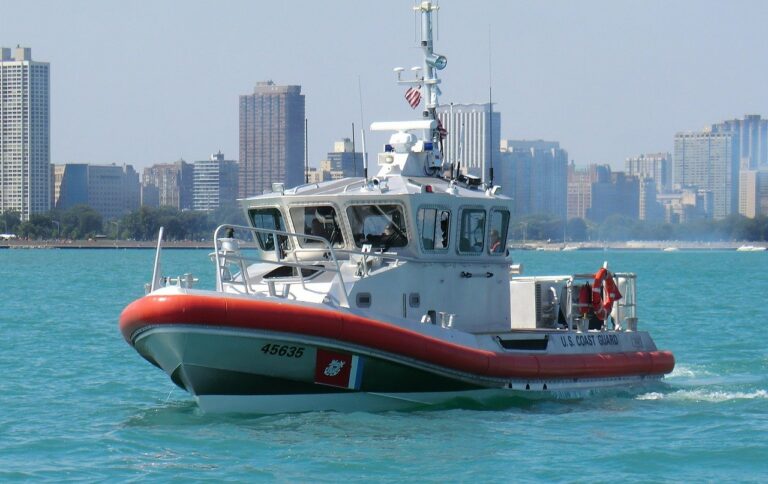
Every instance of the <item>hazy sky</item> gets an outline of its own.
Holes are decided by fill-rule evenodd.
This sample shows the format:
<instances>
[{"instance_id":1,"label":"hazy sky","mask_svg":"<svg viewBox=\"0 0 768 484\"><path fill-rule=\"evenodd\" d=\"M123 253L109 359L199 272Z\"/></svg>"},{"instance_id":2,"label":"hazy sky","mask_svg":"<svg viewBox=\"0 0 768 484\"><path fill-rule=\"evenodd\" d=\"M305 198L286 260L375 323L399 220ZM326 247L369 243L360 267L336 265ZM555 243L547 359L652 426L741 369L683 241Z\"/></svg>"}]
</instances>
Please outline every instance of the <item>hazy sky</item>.
<instances>
[{"instance_id":1,"label":"hazy sky","mask_svg":"<svg viewBox=\"0 0 768 484\"><path fill-rule=\"evenodd\" d=\"M74 1L0 0L0 47L30 46L35 60L51 62L52 162L132 163L140 167L159 162L205 159L220 148L230 160L238 157L238 95L250 93L257 81L271 79L280 84L300 84L306 96L311 164L323 158L336 139L350 136L352 121L360 126L359 78L366 127L371 121L408 119L420 115L404 102L404 89L394 83L393 67L419 65L412 0L278 1ZM645 152L672 151L674 134L749 113L768 116L767 1L616 1L473 1L441 0L436 51L448 56L448 67L442 73L442 103L488 102L490 28L493 98L502 117L501 137L558 140L577 164L610 163L620 169L625 158ZM375 154L379 140L369 139L368 151Z\"/></svg>"}]
</instances>

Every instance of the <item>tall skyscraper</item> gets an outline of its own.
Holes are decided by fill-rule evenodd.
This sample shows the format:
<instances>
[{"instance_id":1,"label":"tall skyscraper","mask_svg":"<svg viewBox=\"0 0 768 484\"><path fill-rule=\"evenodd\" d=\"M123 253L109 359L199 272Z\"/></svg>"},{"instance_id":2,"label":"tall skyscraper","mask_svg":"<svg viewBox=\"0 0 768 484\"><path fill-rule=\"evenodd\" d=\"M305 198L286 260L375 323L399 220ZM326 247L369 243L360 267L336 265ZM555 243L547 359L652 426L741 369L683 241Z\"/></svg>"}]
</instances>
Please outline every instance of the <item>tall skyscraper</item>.
<instances>
[{"instance_id":1,"label":"tall skyscraper","mask_svg":"<svg viewBox=\"0 0 768 484\"><path fill-rule=\"evenodd\" d=\"M514 201L514 215L549 214L562 218L567 216L568 153L559 147L559 143L540 140L531 141L525 140L501 140L500 144L501 154L499 163L495 165L496 181L502 188L502 193L511 197Z\"/></svg>"},{"instance_id":2,"label":"tall skyscraper","mask_svg":"<svg viewBox=\"0 0 768 484\"><path fill-rule=\"evenodd\" d=\"M672 162L670 153L655 153L651 154L642 154L636 157L625 158L625 171L627 175L637 177L640 179L653 179L658 192L669 192L672 188Z\"/></svg>"},{"instance_id":3,"label":"tall skyscraper","mask_svg":"<svg viewBox=\"0 0 768 484\"><path fill-rule=\"evenodd\" d=\"M682 187L695 187L699 189L712 192L713 200L712 219L721 219L737 212L738 204L738 178L739 164L736 155L735 138L732 133L719 133L708 130L701 132L675 134L673 170L673 183Z\"/></svg>"},{"instance_id":4,"label":"tall skyscraper","mask_svg":"<svg viewBox=\"0 0 768 484\"><path fill-rule=\"evenodd\" d=\"M224 159L224 155L220 152L212 154L209 160L195 161L193 165L193 193L192 210L211 211L224 206L234 207L236 205L238 189L238 165L236 161Z\"/></svg>"},{"instance_id":5,"label":"tall skyscraper","mask_svg":"<svg viewBox=\"0 0 768 484\"><path fill-rule=\"evenodd\" d=\"M445 141L445 159L455 165L460 161L462 173L467 173L480 177L486 182L489 178L489 174L491 165L497 168L499 159L500 125L501 117L499 112L491 111L490 103L484 104L457 104L438 106L437 111L438 118L447 132L447 137Z\"/></svg>"},{"instance_id":6,"label":"tall skyscraper","mask_svg":"<svg viewBox=\"0 0 768 484\"><path fill-rule=\"evenodd\" d=\"M712 133L729 133L733 135L735 143L735 156L739 163L740 169L745 170L755 170L768 167L768 119L761 119L761 115L745 115L744 119L735 119L712 125L711 129Z\"/></svg>"},{"instance_id":7,"label":"tall skyscraper","mask_svg":"<svg viewBox=\"0 0 768 484\"><path fill-rule=\"evenodd\" d=\"M270 81L257 83L253 94L239 96L239 138L240 142L239 169L239 196L243 198L258 195L271 189L272 182L283 182L287 188L304 183L304 143L305 97L301 92L301 87L296 85L279 86Z\"/></svg>"},{"instance_id":8,"label":"tall skyscraper","mask_svg":"<svg viewBox=\"0 0 768 484\"><path fill-rule=\"evenodd\" d=\"M30 214L46 212L51 209L52 185L50 159L50 136L49 63L33 61L30 48L17 47L12 56L11 49L2 47L0 51L0 213L8 211L18 212L22 220L28 220Z\"/></svg>"}]
</instances>

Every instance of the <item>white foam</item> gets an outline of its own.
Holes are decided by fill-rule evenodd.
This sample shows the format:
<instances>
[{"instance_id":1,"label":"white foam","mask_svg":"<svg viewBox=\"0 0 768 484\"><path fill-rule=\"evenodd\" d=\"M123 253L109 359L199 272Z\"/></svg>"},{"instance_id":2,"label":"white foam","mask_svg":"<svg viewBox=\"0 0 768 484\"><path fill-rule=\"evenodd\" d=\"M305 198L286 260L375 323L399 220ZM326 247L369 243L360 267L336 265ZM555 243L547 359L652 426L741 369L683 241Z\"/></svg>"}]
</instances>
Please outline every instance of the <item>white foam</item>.
<instances>
[{"instance_id":1,"label":"white foam","mask_svg":"<svg viewBox=\"0 0 768 484\"><path fill-rule=\"evenodd\" d=\"M768 391L764 390L757 390L753 392L734 392L718 391L696 390L682 390L666 394L655 392L647 393L636 397L637 400L662 400L662 399L674 401L701 401L717 403L735 400L764 399L768 399Z\"/></svg>"},{"instance_id":2,"label":"white foam","mask_svg":"<svg viewBox=\"0 0 768 484\"><path fill-rule=\"evenodd\" d=\"M672 373L667 376L667 378L693 378L711 376L712 374L705 370L697 368L687 366L683 365L676 365Z\"/></svg>"}]
</instances>

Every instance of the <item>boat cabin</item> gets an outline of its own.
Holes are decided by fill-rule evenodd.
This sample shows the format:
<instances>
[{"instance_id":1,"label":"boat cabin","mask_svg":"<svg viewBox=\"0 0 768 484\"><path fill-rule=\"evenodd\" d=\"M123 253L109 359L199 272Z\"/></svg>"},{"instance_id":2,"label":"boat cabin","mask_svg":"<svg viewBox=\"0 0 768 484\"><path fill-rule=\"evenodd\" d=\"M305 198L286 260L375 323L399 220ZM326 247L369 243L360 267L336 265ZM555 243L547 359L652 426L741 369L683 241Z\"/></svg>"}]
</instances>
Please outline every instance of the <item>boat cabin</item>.
<instances>
[{"instance_id":1,"label":"boat cabin","mask_svg":"<svg viewBox=\"0 0 768 484\"><path fill-rule=\"evenodd\" d=\"M377 158L380 172L373 178L354 178L304 185L287 190L275 183L274 192L243 201L249 221L254 227L322 237L341 252L359 252L368 246L373 250L430 260L503 261L506 251L511 199L498 194L498 187L485 188L477 178L465 175L450 179L429 175L442 169L441 153L433 144L417 137L410 131L425 130L424 139L429 139L429 132L437 127L434 120L372 124L371 130L391 130L396 131ZM303 249L321 245L318 240L298 237L296 242ZM263 250L273 250L271 238L262 234L259 241ZM284 238L282 250L291 250L291 242Z\"/></svg>"}]
</instances>

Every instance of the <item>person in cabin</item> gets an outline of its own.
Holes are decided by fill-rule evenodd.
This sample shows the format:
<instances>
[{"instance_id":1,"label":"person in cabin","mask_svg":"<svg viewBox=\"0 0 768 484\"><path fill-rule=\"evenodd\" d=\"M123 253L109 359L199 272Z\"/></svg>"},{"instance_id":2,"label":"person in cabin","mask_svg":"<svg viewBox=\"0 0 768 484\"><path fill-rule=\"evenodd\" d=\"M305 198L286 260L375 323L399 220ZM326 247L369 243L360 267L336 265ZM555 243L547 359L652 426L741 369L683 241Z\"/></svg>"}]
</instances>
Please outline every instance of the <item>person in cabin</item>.
<instances>
[{"instance_id":1,"label":"person in cabin","mask_svg":"<svg viewBox=\"0 0 768 484\"><path fill-rule=\"evenodd\" d=\"M391 247L401 247L406 245L407 240L401 230L396 227L394 223L388 223L386 226L380 238L380 244L383 249L387 250Z\"/></svg>"},{"instance_id":2,"label":"person in cabin","mask_svg":"<svg viewBox=\"0 0 768 484\"><path fill-rule=\"evenodd\" d=\"M322 222L315 217L311 222L311 229L310 234L316 236L327 238L327 234L325 232Z\"/></svg>"},{"instance_id":3,"label":"person in cabin","mask_svg":"<svg viewBox=\"0 0 768 484\"><path fill-rule=\"evenodd\" d=\"M504 250L500 239L499 230L493 229L490 234L490 253L500 253Z\"/></svg>"}]
</instances>

